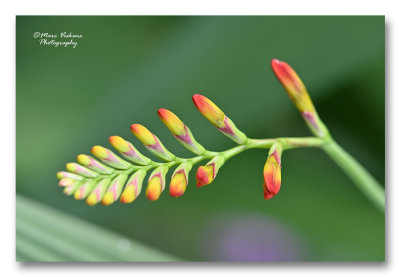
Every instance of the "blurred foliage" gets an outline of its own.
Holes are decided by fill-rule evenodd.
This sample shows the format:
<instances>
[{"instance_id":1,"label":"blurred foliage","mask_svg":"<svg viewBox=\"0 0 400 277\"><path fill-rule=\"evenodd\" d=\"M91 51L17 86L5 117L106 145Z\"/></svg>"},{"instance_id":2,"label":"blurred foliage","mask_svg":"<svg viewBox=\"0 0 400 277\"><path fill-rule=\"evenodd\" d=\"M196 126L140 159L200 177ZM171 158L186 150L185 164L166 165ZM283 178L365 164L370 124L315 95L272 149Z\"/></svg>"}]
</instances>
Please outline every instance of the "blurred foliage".
<instances>
[{"instance_id":1,"label":"blurred foliage","mask_svg":"<svg viewBox=\"0 0 400 277\"><path fill-rule=\"evenodd\" d=\"M91 146L98 144L108 147L109 135L120 135L145 151L129 131L130 123L142 123L159 136L167 148L182 156L191 156L174 139L156 115L157 109L162 107L173 110L190 127L199 142L211 150L223 150L234 144L213 128L195 109L191 101L192 94L200 92L220 106L242 131L255 138L309 135L308 130L269 67L270 59L276 58L286 61L294 67L305 83L320 115L337 141L356 158L384 185L385 178L385 17L210 17L23 17L17 17L16 51L17 151L17 193L44 203L52 209L66 213L187 260L230 260L223 254L215 259L213 240L214 218L228 214L255 214L278 221L296 235L308 249L296 260L329 261L380 261L385 259L385 218L364 197L342 171L319 149L298 149L283 154L282 190L274 199L265 202L262 191L262 170L268 153L261 150L251 150L234 158L222 168L217 179L209 186L197 190L192 172L189 186L184 196L178 199L169 198L167 190L155 204L147 201L143 195L131 205L115 204L109 207L92 207L64 196L54 175L80 153L88 153ZM33 36L36 31L52 33L69 32L84 35L75 49L40 46ZM40 224L49 235L57 222L40 223L39 219L23 217L17 210L17 224L30 224L31 228ZM33 251L26 237L17 235L17 245L25 245ZM80 220L65 224L83 229L90 226ZM46 249L38 239L34 247L46 257ZM77 247L75 260L83 256ZM28 255L24 260L35 259L32 254Z\"/></svg>"},{"instance_id":2,"label":"blurred foliage","mask_svg":"<svg viewBox=\"0 0 400 277\"><path fill-rule=\"evenodd\" d=\"M16 213L17 217L16 224L16 230L17 238L16 242L17 254L17 260L22 261L84 261L89 262L100 261L179 261L174 257L142 245L142 244L113 233L102 228L73 217L69 215L42 205L36 202L22 196L17 196L17 200Z\"/></svg>"}]
</instances>

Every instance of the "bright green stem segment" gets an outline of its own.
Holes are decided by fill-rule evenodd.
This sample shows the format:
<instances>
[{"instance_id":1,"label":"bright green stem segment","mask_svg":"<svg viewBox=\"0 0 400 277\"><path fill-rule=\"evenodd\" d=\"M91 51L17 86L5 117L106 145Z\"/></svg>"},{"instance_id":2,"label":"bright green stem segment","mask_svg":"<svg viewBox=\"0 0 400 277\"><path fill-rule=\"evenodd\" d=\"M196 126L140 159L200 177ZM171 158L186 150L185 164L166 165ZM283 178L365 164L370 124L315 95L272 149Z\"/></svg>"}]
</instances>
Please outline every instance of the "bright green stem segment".
<instances>
[{"instance_id":1,"label":"bright green stem segment","mask_svg":"<svg viewBox=\"0 0 400 277\"><path fill-rule=\"evenodd\" d=\"M366 169L362 166L349 154L334 141L332 140L321 147L343 171L347 173L347 174L364 194L383 212L385 211L385 193L383 188L369 173Z\"/></svg>"}]
</instances>

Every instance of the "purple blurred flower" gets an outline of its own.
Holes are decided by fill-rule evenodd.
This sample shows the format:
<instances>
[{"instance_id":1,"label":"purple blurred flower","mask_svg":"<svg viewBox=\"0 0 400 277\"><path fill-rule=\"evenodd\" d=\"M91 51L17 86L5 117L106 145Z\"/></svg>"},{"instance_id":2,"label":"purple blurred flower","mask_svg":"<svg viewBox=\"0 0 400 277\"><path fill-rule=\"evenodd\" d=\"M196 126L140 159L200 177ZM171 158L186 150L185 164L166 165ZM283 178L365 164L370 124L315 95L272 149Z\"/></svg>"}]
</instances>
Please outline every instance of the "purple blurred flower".
<instances>
[{"instance_id":1,"label":"purple blurred flower","mask_svg":"<svg viewBox=\"0 0 400 277\"><path fill-rule=\"evenodd\" d=\"M221 214L207 223L202 247L207 260L226 261L255 262L278 261L298 261L307 260L308 253L305 239L292 228L277 220L265 215L260 215L240 213L234 214Z\"/></svg>"}]
</instances>

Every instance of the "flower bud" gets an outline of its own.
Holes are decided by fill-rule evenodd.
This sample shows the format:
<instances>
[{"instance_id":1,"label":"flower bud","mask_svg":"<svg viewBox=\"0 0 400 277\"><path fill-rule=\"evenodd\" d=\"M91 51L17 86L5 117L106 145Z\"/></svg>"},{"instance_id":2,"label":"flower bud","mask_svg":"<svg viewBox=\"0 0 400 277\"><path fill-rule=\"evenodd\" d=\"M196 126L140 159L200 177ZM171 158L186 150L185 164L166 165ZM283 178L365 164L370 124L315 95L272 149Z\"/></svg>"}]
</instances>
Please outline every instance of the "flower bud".
<instances>
[{"instance_id":1,"label":"flower bud","mask_svg":"<svg viewBox=\"0 0 400 277\"><path fill-rule=\"evenodd\" d=\"M72 183L70 186L68 186L64 187L63 193L67 195L72 195L78 188L82 186L82 182L80 181Z\"/></svg>"},{"instance_id":2,"label":"flower bud","mask_svg":"<svg viewBox=\"0 0 400 277\"><path fill-rule=\"evenodd\" d=\"M168 128L177 140L184 146L195 154L200 155L205 152L204 147L197 142L193 136L191 131L175 114L170 111L166 109L159 109L158 112L159 117Z\"/></svg>"},{"instance_id":3,"label":"flower bud","mask_svg":"<svg viewBox=\"0 0 400 277\"><path fill-rule=\"evenodd\" d=\"M80 182L77 180L66 178L64 178L60 180L58 184L60 184L58 185L62 187L66 187L70 186L76 182Z\"/></svg>"},{"instance_id":4,"label":"flower bud","mask_svg":"<svg viewBox=\"0 0 400 277\"><path fill-rule=\"evenodd\" d=\"M148 185L146 191L146 196L149 200L153 201L157 201L165 187L165 176L168 170L168 166L160 166L155 169L151 174L148 181Z\"/></svg>"},{"instance_id":5,"label":"flower bud","mask_svg":"<svg viewBox=\"0 0 400 277\"><path fill-rule=\"evenodd\" d=\"M269 155L265 164L263 173L264 177L264 187L263 185L264 193L264 198L269 199L275 196L279 192L281 185L281 158L282 148L280 144L275 144L271 147Z\"/></svg>"},{"instance_id":6,"label":"flower bud","mask_svg":"<svg viewBox=\"0 0 400 277\"><path fill-rule=\"evenodd\" d=\"M328 132L327 129L320 119L317 113L309 95L303 83L297 74L292 67L285 62L280 61L276 59L272 59L271 64L272 68L275 74L285 89L289 97L294 103L308 126L313 133L318 136L321 137L325 136Z\"/></svg>"},{"instance_id":7,"label":"flower bud","mask_svg":"<svg viewBox=\"0 0 400 277\"><path fill-rule=\"evenodd\" d=\"M96 184L96 181L92 179L90 179L83 183L83 184L80 188L76 190L74 194L74 198L77 200L81 200L85 198L93 189Z\"/></svg>"},{"instance_id":8,"label":"flower bud","mask_svg":"<svg viewBox=\"0 0 400 277\"><path fill-rule=\"evenodd\" d=\"M89 156L84 154L81 154L77 156L77 160L81 165L85 166L90 169L99 173L104 174L111 174L114 170L109 167L108 167Z\"/></svg>"},{"instance_id":9,"label":"flower bud","mask_svg":"<svg viewBox=\"0 0 400 277\"><path fill-rule=\"evenodd\" d=\"M86 200L86 203L91 206L92 206L100 202L109 186L111 182L111 178L110 177L106 177L101 180L100 181L92 191L89 195Z\"/></svg>"},{"instance_id":10,"label":"flower bud","mask_svg":"<svg viewBox=\"0 0 400 277\"><path fill-rule=\"evenodd\" d=\"M238 129L232 121L225 115L223 111L218 108L213 102L204 96L198 94L194 94L192 98L194 103L196 107L200 112L204 116L215 126L224 134L236 142L236 143L241 144L246 143L247 139L246 135Z\"/></svg>"},{"instance_id":11,"label":"flower bud","mask_svg":"<svg viewBox=\"0 0 400 277\"><path fill-rule=\"evenodd\" d=\"M190 162L184 162L176 168L171 178L170 186L169 187L170 191L169 191L171 196L176 198L182 196L184 193L188 184L188 174L192 167L192 163Z\"/></svg>"},{"instance_id":12,"label":"flower bud","mask_svg":"<svg viewBox=\"0 0 400 277\"><path fill-rule=\"evenodd\" d=\"M106 206L111 204L115 202L119 197L123 188L128 176L128 175L124 173L115 177L112 181L104 196L103 196L101 204Z\"/></svg>"},{"instance_id":13,"label":"flower bud","mask_svg":"<svg viewBox=\"0 0 400 277\"><path fill-rule=\"evenodd\" d=\"M201 187L210 184L215 178L219 170L225 162L225 158L222 156L216 156L211 160L204 166L200 166L197 171L196 177L197 181L197 187Z\"/></svg>"},{"instance_id":14,"label":"flower bud","mask_svg":"<svg viewBox=\"0 0 400 277\"><path fill-rule=\"evenodd\" d=\"M120 158L110 150L98 145L93 147L92 146L91 152L93 155L109 166L118 169L128 169L130 166L130 164Z\"/></svg>"},{"instance_id":15,"label":"flower bud","mask_svg":"<svg viewBox=\"0 0 400 277\"><path fill-rule=\"evenodd\" d=\"M79 175L72 173L64 171L61 171L57 173L57 178L60 179L65 179L63 178L78 180L78 181L83 179L83 177Z\"/></svg>"},{"instance_id":16,"label":"flower bud","mask_svg":"<svg viewBox=\"0 0 400 277\"><path fill-rule=\"evenodd\" d=\"M99 176L97 175L99 174L91 170L76 163L71 162L71 163L66 164L66 169L71 172L85 177L92 178Z\"/></svg>"},{"instance_id":17,"label":"flower bud","mask_svg":"<svg viewBox=\"0 0 400 277\"><path fill-rule=\"evenodd\" d=\"M171 161L175 159L176 157L164 147L160 140L145 127L139 124L132 124L131 126L131 130L134 135L138 138L151 153L165 161Z\"/></svg>"},{"instance_id":18,"label":"flower bud","mask_svg":"<svg viewBox=\"0 0 400 277\"><path fill-rule=\"evenodd\" d=\"M142 165L148 165L151 161L151 160L143 155L129 142L118 136L110 136L109 140L112 146L119 152L127 159L137 164Z\"/></svg>"},{"instance_id":19,"label":"flower bud","mask_svg":"<svg viewBox=\"0 0 400 277\"><path fill-rule=\"evenodd\" d=\"M127 204L133 202L139 195L141 191L143 180L146 174L146 170L140 169L134 173L129 179L120 198L120 202Z\"/></svg>"}]
</instances>

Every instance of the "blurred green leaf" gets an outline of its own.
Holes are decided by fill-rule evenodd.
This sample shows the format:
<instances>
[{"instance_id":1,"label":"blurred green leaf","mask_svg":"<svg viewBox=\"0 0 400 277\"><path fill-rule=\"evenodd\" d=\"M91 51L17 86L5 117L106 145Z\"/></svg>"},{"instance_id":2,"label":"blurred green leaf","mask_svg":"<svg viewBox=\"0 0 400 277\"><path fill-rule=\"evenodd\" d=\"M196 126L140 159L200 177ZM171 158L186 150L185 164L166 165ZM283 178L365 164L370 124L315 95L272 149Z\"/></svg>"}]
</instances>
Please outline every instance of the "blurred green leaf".
<instances>
[{"instance_id":1,"label":"blurred green leaf","mask_svg":"<svg viewBox=\"0 0 400 277\"><path fill-rule=\"evenodd\" d=\"M179 259L132 240L76 218L46 206L22 196L17 195L16 216L17 248L17 261L117 261L178 261Z\"/></svg>"}]
</instances>

